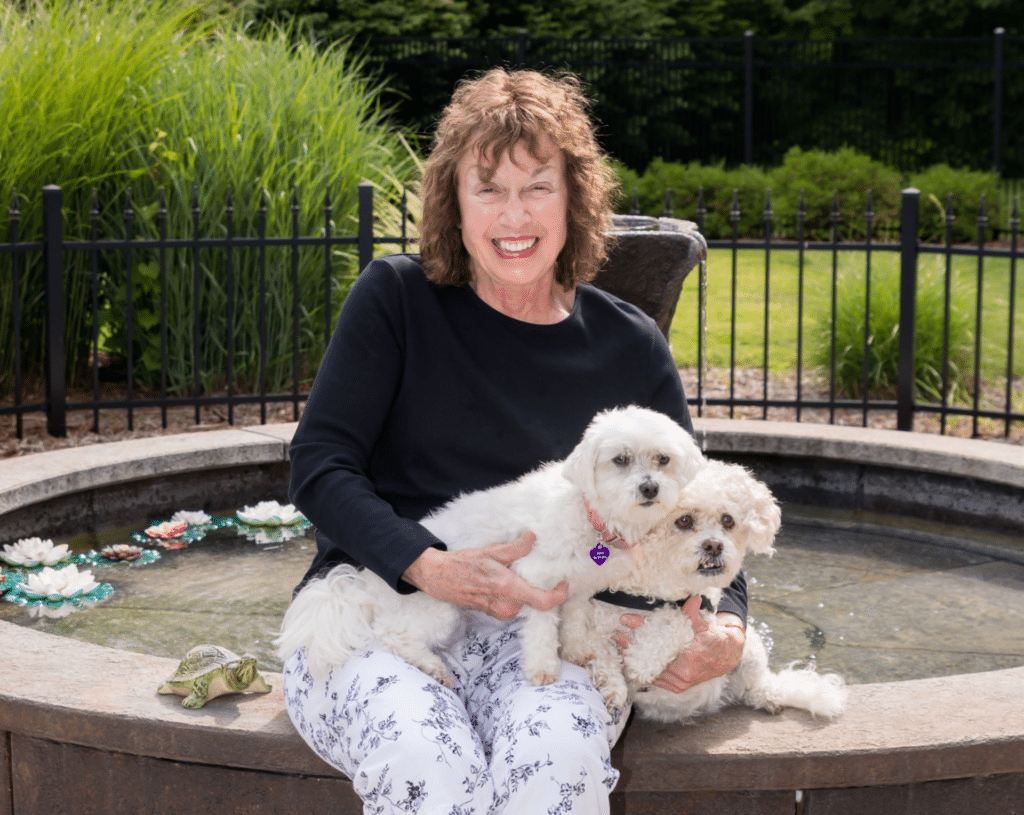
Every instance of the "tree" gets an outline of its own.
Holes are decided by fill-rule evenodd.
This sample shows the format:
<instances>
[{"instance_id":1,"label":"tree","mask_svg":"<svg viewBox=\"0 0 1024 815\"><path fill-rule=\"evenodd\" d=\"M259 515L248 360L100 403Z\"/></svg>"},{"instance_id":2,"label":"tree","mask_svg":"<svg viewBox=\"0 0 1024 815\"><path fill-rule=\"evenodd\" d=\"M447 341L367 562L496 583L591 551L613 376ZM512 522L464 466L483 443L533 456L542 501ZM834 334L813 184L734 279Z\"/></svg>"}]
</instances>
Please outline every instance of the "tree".
<instances>
[{"instance_id":1,"label":"tree","mask_svg":"<svg viewBox=\"0 0 1024 815\"><path fill-rule=\"evenodd\" d=\"M459 37L471 33L474 17L469 7L475 0L261 0L254 16L259 22L270 21L296 26L303 33L313 31L318 38L330 41L344 40L357 37Z\"/></svg>"},{"instance_id":2,"label":"tree","mask_svg":"<svg viewBox=\"0 0 1024 815\"><path fill-rule=\"evenodd\" d=\"M334 40L355 37L407 36L414 37L509 36L524 28L531 37L563 37L581 39L628 38L733 38L753 29L759 37L829 39L843 37L941 37L990 36L996 26L1003 26L1009 36L1024 34L1017 0L861 0L562 0L556 4L543 0L303 0L256 0L255 19L299 24L301 30L314 30L319 38Z\"/></svg>"}]
</instances>

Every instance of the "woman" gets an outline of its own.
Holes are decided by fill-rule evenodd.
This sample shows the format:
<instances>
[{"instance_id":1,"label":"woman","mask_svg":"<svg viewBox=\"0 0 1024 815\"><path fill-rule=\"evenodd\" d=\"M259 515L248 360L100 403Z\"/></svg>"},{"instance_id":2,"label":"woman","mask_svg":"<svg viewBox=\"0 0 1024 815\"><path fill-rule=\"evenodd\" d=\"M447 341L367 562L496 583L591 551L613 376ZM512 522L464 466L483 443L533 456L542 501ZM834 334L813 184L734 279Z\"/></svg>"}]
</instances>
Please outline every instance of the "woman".
<instances>
[{"instance_id":1,"label":"woman","mask_svg":"<svg viewBox=\"0 0 1024 815\"><path fill-rule=\"evenodd\" d=\"M286 703L298 731L321 757L350 776L367 812L488 813L562 812L605 813L618 773L610 764L610 752L626 716L609 714L582 669L564 664L561 681L538 689L519 672L515 614L524 604L547 610L566 599L565 585L546 592L528 585L508 567L534 543L531 535L474 550L451 552L415 521L461 492L492 487L569 453L597 411L630 403L652 407L691 427L678 372L657 325L640 311L587 284L605 258L604 233L613 181L593 134L585 99L573 78L550 79L534 72L495 70L458 88L438 127L434 149L424 168L421 256L396 256L372 262L348 295L291 446L291 498L317 528L318 551L306 580L346 561L369 567L402 593L418 590L490 616L477 615L444 656L457 684L450 690L390 655L372 650L316 683L306 669L302 650L288 658L284 672ZM742 651L746 596L740 580L722 606L719 626L702 623L693 604L686 611L698 625L697 645L681 655L656 684L676 691L734 668ZM636 628L641 618L625 614L624 625Z\"/></svg>"}]
</instances>

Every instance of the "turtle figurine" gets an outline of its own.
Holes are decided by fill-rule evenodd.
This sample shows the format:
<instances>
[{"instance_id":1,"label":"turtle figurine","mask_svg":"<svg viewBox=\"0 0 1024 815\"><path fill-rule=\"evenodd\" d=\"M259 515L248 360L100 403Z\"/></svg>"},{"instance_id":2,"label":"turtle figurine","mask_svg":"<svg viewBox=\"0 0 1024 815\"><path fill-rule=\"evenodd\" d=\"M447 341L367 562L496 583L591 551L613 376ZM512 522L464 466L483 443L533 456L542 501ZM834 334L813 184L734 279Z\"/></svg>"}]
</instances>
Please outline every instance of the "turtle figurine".
<instances>
[{"instance_id":1,"label":"turtle figurine","mask_svg":"<svg viewBox=\"0 0 1024 815\"><path fill-rule=\"evenodd\" d=\"M162 694L175 694L184 696L181 706L192 709L201 708L207 701L221 695L248 691L262 693L270 692L271 688L258 671L255 657L247 654L240 657L226 648L210 644L203 644L189 650L175 672L157 691Z\"/></svg>"}]
</instances>

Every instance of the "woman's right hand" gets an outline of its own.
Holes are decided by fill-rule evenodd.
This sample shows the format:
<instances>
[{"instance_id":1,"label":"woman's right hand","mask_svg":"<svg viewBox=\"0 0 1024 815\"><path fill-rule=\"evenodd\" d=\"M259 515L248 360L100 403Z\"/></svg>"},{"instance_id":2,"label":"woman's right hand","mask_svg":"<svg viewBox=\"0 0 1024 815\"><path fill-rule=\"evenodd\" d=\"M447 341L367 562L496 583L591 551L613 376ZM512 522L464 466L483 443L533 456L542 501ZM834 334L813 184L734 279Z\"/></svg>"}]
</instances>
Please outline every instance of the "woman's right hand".
<instances>
[{"instance_id":1,"label":"woman's right hand","mask_svg":"<svg viewBox=\"0 0 1024 815\"><path fill-rule=\"evenodd\" d=\"M434 597L467 609L482 611L500 620L506 620L515 616L525 604L541 611L549 610L567 600L568 584L564 581L548 591L531 585L510 568L511 563L529 553L537 537L531 532L527 532L510 542L457 551L446 551L434 548L426 549L404 572L403 577L406 581Z\"/></svg>"}]
</instances>

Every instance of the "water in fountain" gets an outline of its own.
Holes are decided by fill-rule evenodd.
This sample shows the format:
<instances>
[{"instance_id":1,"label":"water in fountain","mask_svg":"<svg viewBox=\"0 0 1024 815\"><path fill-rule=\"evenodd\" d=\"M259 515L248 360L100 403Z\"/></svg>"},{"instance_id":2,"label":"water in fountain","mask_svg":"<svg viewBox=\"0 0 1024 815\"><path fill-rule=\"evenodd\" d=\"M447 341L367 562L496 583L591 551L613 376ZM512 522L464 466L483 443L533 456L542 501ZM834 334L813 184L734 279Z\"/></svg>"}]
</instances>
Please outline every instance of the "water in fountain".
<instances>
[{"instance_id":1,"label":"water in fountain","mask_svg":"<svg viewBox=\"0 0 1024 815\"><path fill-rule=\"evenodd\" d=\"M993 537L952 526L923 529L916 523L887 515L870 522L863 516L786 506L775 558L750 557L744 566L750 585L750 614L760 631L775 643L771 662L776 669L796 660L815 662L821 670L836 670L854 684L993 670L1024 664L1024 547L1019 540ZM112 647L178 658L195 644L212 641L238 652L253 652L265 669L280 669L271 643L295 586L311 560L315 545L310 531L281 544L258 545L224 528L182 550L165 552L159 561L150 565L93 567L95 579L112 584L115 594L88 610L60 619L34 619L26 608L0 601L0 619ZM144 520L133 526L69 540L77 551L128 541L129 534L146 526Z\"/></svg>"}]
</instances>

